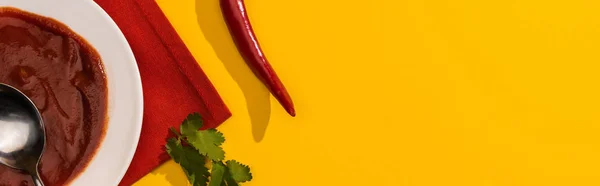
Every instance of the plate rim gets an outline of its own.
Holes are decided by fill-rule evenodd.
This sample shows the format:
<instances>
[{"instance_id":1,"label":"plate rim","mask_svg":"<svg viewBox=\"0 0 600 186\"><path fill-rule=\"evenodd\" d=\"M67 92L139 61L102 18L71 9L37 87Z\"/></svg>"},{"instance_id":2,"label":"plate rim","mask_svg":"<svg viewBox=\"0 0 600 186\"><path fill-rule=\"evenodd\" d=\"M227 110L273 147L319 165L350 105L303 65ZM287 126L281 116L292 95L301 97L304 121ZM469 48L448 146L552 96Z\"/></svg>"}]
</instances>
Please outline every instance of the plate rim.
<instances>
[{"instance_id":1,"label":"plate rim","mask_svg":"<svg viewBox=\"0 0 600 186\"><path fill-rule=\"evenodd\" d=\"M117 34L122 43L127 50L125 51L128 58L130 58L135 71L132 75L133 75L133 80L135 83L134 88L137 99L137 108L134 112L136 113L136 122L135 120L136 128L134 135L134 143L130 144L133 145L128 149L131 149L127 155L126 162L123 167L119 174L117 181L114 185L119 185L131 165L133 159L138 147L142 129L143 123L144 104L143 87L141 77L135 56L132 51L131 46L120 28L108 13L98 4L94 0L89 0L93 7L99 10L104 18L108 20L113 30L117 31ZM77 177L73 179L71 183L78 179L79 176L85 173L85 172L88 167L86 166L81 173ZM104 145L105 135L101 141L97 150L96 154L100 148L100 146ZM108 123L110 119L107 114ZM93 156L89 163L95 158Z\"/></svg>"}]
</instances>

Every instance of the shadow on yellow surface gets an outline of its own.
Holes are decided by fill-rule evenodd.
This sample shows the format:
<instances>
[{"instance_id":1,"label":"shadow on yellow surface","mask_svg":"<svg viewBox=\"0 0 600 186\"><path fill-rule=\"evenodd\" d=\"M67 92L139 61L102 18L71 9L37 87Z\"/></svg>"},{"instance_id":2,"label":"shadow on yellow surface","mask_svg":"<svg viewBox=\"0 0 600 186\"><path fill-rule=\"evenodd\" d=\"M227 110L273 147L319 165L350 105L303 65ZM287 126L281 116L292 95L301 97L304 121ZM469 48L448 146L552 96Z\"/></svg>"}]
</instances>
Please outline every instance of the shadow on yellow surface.
<instances>
[{"instance_id":1,"label":"shadow on yellow surface","mask_svg":"<svg viewBox=\"0 0 600 186\"><path fill-rule=\"evenodd\" d=\"M256 142L260 142L264 137L269 123L271 111L270 98L270 94L267 89L254 75L238 52L227 27L222 17L218 0L196 0L196 11L199 25L206 38L213 48L218 57L222 62L229 73L236 82L243 92L247 103L248 110L251 120L253 137Z\"/></svg>"},{"instance_id":2,"label":"shadow on yellow surface","mask_svg":"<svg viewBox=\"0 0 600 186\"><path fill-rule=\"evenodd\" d=\"M173 161L168 161L156 169L150 174L148 174L145 178L140 180L136 185L166 185L181 186L185 186L189 185L186 177L179 165Z\"/></svg>"}]
</instances>

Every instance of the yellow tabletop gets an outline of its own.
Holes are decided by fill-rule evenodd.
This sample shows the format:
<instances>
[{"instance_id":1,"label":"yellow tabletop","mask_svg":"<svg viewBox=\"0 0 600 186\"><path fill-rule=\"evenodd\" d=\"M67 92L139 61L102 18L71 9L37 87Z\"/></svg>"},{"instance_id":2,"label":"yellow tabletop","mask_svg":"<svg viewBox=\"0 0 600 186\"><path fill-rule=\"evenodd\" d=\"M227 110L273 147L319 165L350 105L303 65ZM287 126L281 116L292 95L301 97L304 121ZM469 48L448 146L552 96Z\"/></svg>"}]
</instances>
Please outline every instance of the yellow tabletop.
<instances>
[{"instance_id":1,"label":"yellow tabletop","mask_svg":"<svg viewBox=\"0 0 600 186\"><path fill-rule=\"evenodd\" d=\"M598 84L600 80L600 1L583 0L561 1L525 0L517 1L495 0L302 0L247 0L248 10L258 36L270 61L291 93L297 107L298 117L290 118L244 64L229 36L218 7L218 0L158 0L159 4L214 84L233 113L233 117L220 127L227 139L224 146L228 159L235 159L250 165L255 179L245 186L344 186L348 185L365 186L591 186L600 185L600 116L600 91ZM137 186L169 185L182 186L187 184L186 178L176 163L169 162L138 182Z\"/></svg>"}]
</instances>

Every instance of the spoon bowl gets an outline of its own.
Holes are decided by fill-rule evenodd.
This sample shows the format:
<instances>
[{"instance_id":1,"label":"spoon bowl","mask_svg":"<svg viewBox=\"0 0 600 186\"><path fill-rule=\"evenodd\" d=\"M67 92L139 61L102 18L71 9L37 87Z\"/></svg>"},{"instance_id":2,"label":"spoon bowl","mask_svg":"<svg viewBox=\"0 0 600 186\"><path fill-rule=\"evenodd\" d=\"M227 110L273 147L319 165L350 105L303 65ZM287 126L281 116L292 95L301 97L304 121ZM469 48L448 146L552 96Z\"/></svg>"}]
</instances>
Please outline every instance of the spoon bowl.
<instances>
[{"instance_id":1,"label":"spoon bowl","mask_svg":"<svg viewBox=\"0 0 600 186\"><path fill-rule=\"evenodd\" d=\"M43 153L45 144L45 131L43 121L37 108L31 100L24 94L15 88L5 84L0 83L0 164L29 173L31 175L36 186L44 186L39 176L38 169L39 162Z\"/></svg>"}]
</instances>

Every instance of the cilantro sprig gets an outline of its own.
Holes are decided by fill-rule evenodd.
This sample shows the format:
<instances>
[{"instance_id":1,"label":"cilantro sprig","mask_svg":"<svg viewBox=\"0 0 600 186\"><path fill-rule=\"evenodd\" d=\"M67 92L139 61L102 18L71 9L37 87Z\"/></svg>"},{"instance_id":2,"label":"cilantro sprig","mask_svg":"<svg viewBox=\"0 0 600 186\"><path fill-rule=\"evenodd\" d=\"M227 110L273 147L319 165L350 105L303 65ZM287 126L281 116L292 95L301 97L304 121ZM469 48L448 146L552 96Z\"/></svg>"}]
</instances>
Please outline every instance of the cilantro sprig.
<instances>
[{"instance_id":1,"label":"cilantro sprig","mask_svg":"<svg viewBox=\"0 0 600 186\"><path fill-rule=\"evenodd\" d=\"M180 127L181 132L177 132L174 128L169 129L177 136L168 140L166 146L167 153L172 157L174 161L180 165L184 171L190 183L194 186L237 186L242 183L252 180L252 175L249 167L234 160L229 160L224 163L225 153L221 146L225 141L223 134L215 129L199 130L203 125L202 117L199 114L195 113L189 115L182 123ZM208 166L212 168L207 168L207 161L209 161Z\"/></svg>"}]
</instances>

